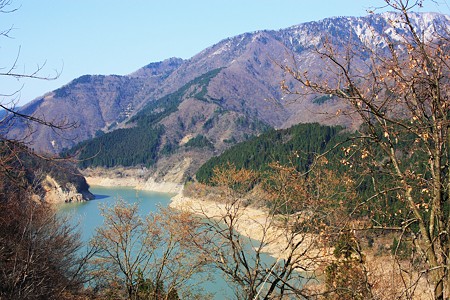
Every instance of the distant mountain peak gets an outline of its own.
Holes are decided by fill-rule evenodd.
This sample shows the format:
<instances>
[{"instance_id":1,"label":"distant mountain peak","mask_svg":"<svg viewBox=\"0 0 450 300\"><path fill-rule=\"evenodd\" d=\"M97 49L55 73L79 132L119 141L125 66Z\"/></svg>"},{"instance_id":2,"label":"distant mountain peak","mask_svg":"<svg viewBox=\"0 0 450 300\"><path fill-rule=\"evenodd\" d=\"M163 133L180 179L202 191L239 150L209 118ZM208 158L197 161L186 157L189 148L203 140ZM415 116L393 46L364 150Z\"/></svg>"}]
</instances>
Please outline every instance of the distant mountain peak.
<instances>
[{"instance_id":1,"label":"distant mountain peak","mask_svg":"<svg viewBox=\"0 0 450 300\"><path fill-rule=\"evenodd\" d=\"M133 77L157 76L160 76L162 72L163 74L169 71L170 72L179 67L184 61L184 60L180 58L173 57L157 62L153 62L128 75L128 76Z\"/></svg>"}]
</instances>

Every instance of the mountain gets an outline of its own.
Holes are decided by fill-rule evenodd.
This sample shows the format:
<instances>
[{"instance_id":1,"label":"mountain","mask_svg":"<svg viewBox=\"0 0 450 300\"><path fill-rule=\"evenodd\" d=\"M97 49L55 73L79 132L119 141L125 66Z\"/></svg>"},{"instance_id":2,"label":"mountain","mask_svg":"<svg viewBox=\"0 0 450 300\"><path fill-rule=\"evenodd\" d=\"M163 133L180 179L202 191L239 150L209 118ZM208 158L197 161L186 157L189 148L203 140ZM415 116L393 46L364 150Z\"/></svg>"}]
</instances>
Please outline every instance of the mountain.
<instances>
[{"instance_id":1,"label":"mountain","mask_svg":"<svg viewBox=\"0 0 450 300\"><path fill-rule=\"evenodd\" d=\"M281 82L295 89L295 82L286 77L277 63L295 62L299 69L325 76L323 61L312 53L326 41L339 45L354 43L356 47L374 43L381 48L387 48L377 37L387 34L393 39L399 39L403 27L391 27L396 16L393 12L359 17L334 17L315 22L310 22L275 31L266 30L243 34L223 40L187 60L173 58L160 62L150 64L126 76L85 75L56 90L38 98L22 108L21 112L56 121L68 121L76 125L73 129L61 132L39 126L32 127L33 135L27 135L27 124L17 124L10 132L11 137L26 137L36 151L57 153L85 141L83 149L90 149L85 158L100 156L97 164L94 158L90 164L106 166L123 165L142 165L156 168L160 175L169 172L168 166L188 165L183 170L191 175L208 157L219 154L232 145L253 135L258 135L268 127L286 128L294 124L317 122L328 125L342 125L349 128L358 127L359 121L343 115L335 116L335 112L345 107L337 99L313 96L287 96L282 94L280 87ZM426 38L439 28L450 29L450 16L433 13L411 13L412 22ZM121 159L105 158L100 162L101 151L125 153ZM147 139L149 147L136 151L136 157L132 157L141 136ZM360 61L363 65L366 57L362 56ZM124 135L135 138L125 140ZM119 145L118 140L125 141ZM146 150L149 157L144 156Z\"/></svg>"},{"instance_id":2,"label":"mountain","mask_svg":"<svg viewBox=\"0 0 450 300\"><path fill-rule=\"evenodd\" d=\"M57 123L69 123L75 125L69 130L59 131L43 126L32 127L33 134L28 141L36 151L43 152L57 153L66 147L70 147L81 141L94 137L99 130L106 130L127 119L145 101L155 88L163 82L166 77L179 67L182 60L178 59L170 59L165 62L150 64L130 76L122 76L84 75L56 90L36 99L23 107L20 112ZM27 124L19 123L10 131L10 137L23 137L27 132Z\"/></svg>"},{"instance_id":3,"label":"mountain","mask_svg":"<svg viewBox=\"0 0 450 300\"><path fill-rule=\"evenodd\" d=\"M215 69L192 80L178 90L148 104L126 122L124 127L100 135L92 139L82 142L64 154L73 155L78 154L81 168L90 167L140 166L148 168L156 166L156 177L162 178L174 168L185 166L184 172L192 175L196 168L212 156L222 152L232 144L244 140L269 128L265 123L242 113L223 109L217 99L212 99L207 96L207 88L222 69Z\"/></svg>"}]
</instances>

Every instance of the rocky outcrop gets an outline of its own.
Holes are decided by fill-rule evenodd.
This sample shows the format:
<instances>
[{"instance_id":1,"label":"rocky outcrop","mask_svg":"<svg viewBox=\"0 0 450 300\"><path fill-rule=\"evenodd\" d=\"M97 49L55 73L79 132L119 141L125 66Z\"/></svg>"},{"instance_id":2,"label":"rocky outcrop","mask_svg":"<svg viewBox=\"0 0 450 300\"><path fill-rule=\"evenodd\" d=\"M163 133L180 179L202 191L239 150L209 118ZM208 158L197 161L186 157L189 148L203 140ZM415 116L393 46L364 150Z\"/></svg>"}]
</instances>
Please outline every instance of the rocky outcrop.
<instances>
[{"instance_id":1,"label":"rocky outcrop","mask_svg":"<svg viewBox=\"0 0 450 300\"><path fill-rule=\"evenodd\" d=\"M27 149L17 155L17 161L13 163L16 172L15 176L22 179L24 184L33 190L35 200L51 203L77 202L90 200L94 199L94 195L89 192L89 186L84 177L72 162L68 160L55 159L34 154L31 149Z\"/></svg>"},{"instance_id":2,"label":"rocky outcrop","mask_svg":"<svg viewBox=\"0 0 450 300\"><path fill-rule=\"evenodd\" d=\"M73 183L69 182L65 183L64 185L60 185L54 178L48 175L42 180L41 185L43 192L43 201L50 203L62 203L79 202L91 200L95 198L93 194L88 191L90 190L79 190Z\"/></svg>"}]
</instances>

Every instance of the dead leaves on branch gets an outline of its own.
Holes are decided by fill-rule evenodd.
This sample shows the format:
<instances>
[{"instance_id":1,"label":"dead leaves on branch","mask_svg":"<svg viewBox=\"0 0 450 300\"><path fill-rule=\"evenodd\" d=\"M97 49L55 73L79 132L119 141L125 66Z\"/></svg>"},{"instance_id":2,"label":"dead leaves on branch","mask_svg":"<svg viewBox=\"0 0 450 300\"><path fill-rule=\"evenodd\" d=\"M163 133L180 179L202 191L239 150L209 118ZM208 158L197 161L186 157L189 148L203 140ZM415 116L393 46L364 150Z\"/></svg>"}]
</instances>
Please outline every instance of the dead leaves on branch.
<instances>
[{"instance_id":1,"label":"dead leaves on branch","mask_svg":"<svg viewBox=\"0 0 450 300\"><path fill-rule=\"evenodd\" d=\"M197 288L196 284L188 283L194 275L203 272L204 259L196 250L194 241L199 238L196 234L199 222L191 213L175 211L169 208L160 208L157 213L152 213L145 217L140 214L137 204L129 204L120 199L113 207L101 207L104 223L97 230L96 234L91 241L91 245L97 252L92 261L93 270L97 286L105 293L112 293L133 299L143 293L144 285L151 284L155 289L148 290L148 296L160 294L164 291L171 292L180 295L194 295ZM120 283L115 289L111 287L113 282Z\"/></svg>"}]
</instances>

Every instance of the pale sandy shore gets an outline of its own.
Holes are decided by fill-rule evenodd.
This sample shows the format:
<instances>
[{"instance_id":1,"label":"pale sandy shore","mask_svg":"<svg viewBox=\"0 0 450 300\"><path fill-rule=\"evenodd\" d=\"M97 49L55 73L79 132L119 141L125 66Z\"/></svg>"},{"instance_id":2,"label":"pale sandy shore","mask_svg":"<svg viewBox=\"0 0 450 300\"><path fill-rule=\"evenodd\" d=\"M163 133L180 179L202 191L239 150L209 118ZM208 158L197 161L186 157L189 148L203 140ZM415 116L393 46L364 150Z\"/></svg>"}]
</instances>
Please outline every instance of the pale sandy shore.
<instances>
[{"instance_id":1,"label":"pale sandy shore","mask_svg":"<svg viewBox=\"0 0 450 300\"><path fill-rule=\"evenodd\" d=\"M289 252L289 246L302 238L302 244L297 250L294 255L299 256L308 248L317 255L318 251L311 249L312 244L314 239L313 235L307 235L297 236L293 241L289 241L290 233L283 228L277 227L273 218L268 218L268 213L262 209L247 207L240 207L237 221L235 229L242 235L257 241L264 241L264 245L262 251L278 259L286 258ZM204 216L208 218L214 218L219 220L226 214L227 210L226 204L214 202L209 200L188 198L180 193L171 199L170 206L177 209L187 211Z\"/></svg>"},{"instance_id":2,"label":"pale sandy shore","mask_svg":"<svg viewBox=\"0 0 450 300\"><path fill-rule=\"evenodd\" d=\"M183 195L182 191L183 187L180 184L168 182L156 182L152 179L145 181L130 177L122 178L114 178L98 176L87 176L86 179L89 185L113 187L121 186L126 187L133 187L140 190L144 190L168 193L177 193L171 200L170 207L182 210L186 210L196 214L200 214L210 218L220 219L226 211L225 204L199 199L189 198ZM284 258L288 252L289 243L287 237L286 232L269 223L267 218L268 214L264 210L248 207L241 207L240 216L237 223L236 230L243 236L259 241L264 237L265 241L263 251L276 258ZM304 249L311 243L311 239L307 238L304 242L305 246L301 248Z\"/></svg>"},{"instance_id":3,"label":"pale sandy shore","mask_svg":"<svg viewBox=\"0 0 450 300\"><path fill-rule=\"evenodd\" d=\"M318 271L317 275L322 273L320 270L334 258L332 254L333 248L324 249L316 244L317 235L310 235L297 236L293 241L289 242L287 238L290 235L283 229L267 222L268 218L268 214L265 210L248 207L241 207L241 213L237 223L236 230L242 235L257 240L262 240L264 233L267 237L267 243L262 251L277 259L284 259L289 252L289 246L302 239L301 245L295 252L294 257L298 258L297 262L301 267L313 272ZM395 261L392 256L380 256L374 255L373 251L368 251L366 265L371 282L381 284L373 289L374 294L379 295L378 299L390 299L397 298L400 289L398 285L402 282L399 276L398 262ZM180 193L172 198L171 207L182 210L186 210L210 218L220 218L226 211L226 204L200 199L194 199L184 196ZM419 280L413 299L433 299L432 294L432 289L426 279L423 275ZM320 290L322 285L314 285ZM386 277L391 279L386 281Z\"/></svg>"},{"instance_id":4,"label":"pale sandy shore","mask_svg":"<svg viewBox=\"0 0 450 300\"><path fill-rule=\"evenodd\" d=\"M143 190L159 192L166 193L175 193L177 194L181 192L183 187L181 184L170 182L157 182L151 178L147 180L143 180L130 177L119 178L115 178L96 176L86 176L87 183L90 185L104 186L109 187L133 187L138 190Z\"/></svg>"}]
</instances>

